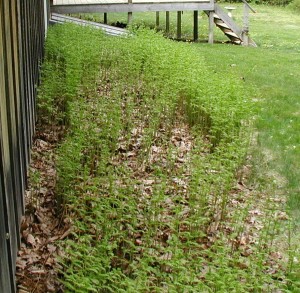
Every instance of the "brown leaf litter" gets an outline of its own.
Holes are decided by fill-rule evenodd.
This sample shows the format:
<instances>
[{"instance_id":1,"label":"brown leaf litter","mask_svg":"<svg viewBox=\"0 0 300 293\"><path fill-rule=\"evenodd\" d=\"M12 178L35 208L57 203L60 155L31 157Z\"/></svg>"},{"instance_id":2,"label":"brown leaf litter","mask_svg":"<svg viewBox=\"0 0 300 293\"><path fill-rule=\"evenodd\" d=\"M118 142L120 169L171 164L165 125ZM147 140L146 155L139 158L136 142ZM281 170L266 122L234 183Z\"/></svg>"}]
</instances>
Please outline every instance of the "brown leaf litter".
<instances>
[{"instance_id":1,"label":"brown leaf litter","mask_svg":"<svg viewBox=\"0 0 300 293\"><path fill-rule=\"evenodd\" d=\"M25 193L26 211L21 224L21 246L18 255L16 266L17 289L19 293L32 293L63 292L62 286L58 279L58 273L60 266L58 262L58 258L62 253L58 247L57 242L66 237L69 230L70 225L67 220L63 220L58 211L55 196L56 175L55 162L55 148L63 129L56 127L50 127L50 129L37 129L32 150L31 161L28 181L29 185Z\"/></svg>"}]
</instances>

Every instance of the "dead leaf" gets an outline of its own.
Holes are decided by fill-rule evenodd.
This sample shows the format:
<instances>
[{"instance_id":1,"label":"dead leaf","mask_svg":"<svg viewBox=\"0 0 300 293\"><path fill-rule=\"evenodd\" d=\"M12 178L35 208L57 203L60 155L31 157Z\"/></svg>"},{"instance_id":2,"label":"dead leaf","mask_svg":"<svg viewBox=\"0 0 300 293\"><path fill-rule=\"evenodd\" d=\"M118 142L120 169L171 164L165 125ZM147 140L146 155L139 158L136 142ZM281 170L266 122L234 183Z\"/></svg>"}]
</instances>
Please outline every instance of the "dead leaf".
<instances>
[{"instance_id":1,"label":"dead leaf","mask_svg":"<svg viewBox=\"0 0 300 293\"><path fill-rule=\"evenodd\" d=\"M28 228L29 226L29 224L26 218L24 217L22 218L21 227L21 232L22 232Z\"/></svg>"},{"instance_id":2,"label":"dead leaf","mask_svg":"<svg viewBox=\"0 0 300 293\"><path fill-rule=\"evenodd\" d=\"M142 240L140 239L136 239L135 241L138 246L139 244L139 246L143 244Z\"/></svg>"},{"instance_id":3,"label":"dead leaf","mask_svg":"<svg viewBox=\"0 0 300 293\"><path fill-rule=\"evenodd\" d=\"M39 147L43 148L47 148L48 144L48 143L40 139L37 139L35 143L36 146Z\"/></svg>"},{"instance_id":4,"label":"dead leaf","mask_svg":"<svg viewBox=\"0 0 300 293\"><path fill-rule=\"evenodd\" d=\"M159 257L160 260L171 260L172 258L172 252L168 252L164 254Z\"/></svg>"},{"instance_id":5,"label":"dead leaf","mask_svg":"<svg viewBox=\"0 0 300 293\"><path fill-rule=\"evenodd\" d=\"M31 293L29 291L21 289L20 290L19 288L18 293Z\"/></svg>"},{"instance_id":6,"label":"dead leaf","mask_svg":"<svg viewBox=\"0 0 300 293\"><path fill-rule=\"evenodd\" d=\"M126 155L128 158L133 157L137 156L136 155L136 152L127 152Z\"/></svg>"},{"instance_id":7,"label":"dead leaf","mask_svg":"<svg viewBox=\"0 0 300 293\"><path fill-rule=\"evenodd\" d=\"M246 248L242 253L241 251L241 255L245 257L246 257L250 256L253 252L250 248Z\"/></svg>"},{"instance_id":8,"label":"dead leaf","mask_svg":"<svg viewBox=\"0 0 300 293\"><path fill-rule=\"evenodd\" d=\"M239 243L240 241L240 245L245 245L249 242L247 237L243 236L241 237Z\"/></svg>"},{"instance_id":9,"label":"dead leaf","mask_svg":"<svg viewBox=\"0 0 300 293\"><path fill-rule=\"evenodd\" d=\"M48 242L50 243L55 241L59 239L60 239L61 236L55 235L57 236L52 236L54 237L49 238Z\"/></svg>"},{"instance_id":10,"label":"dead leaf","mask_svg":"<svg viewBox=\"0 0 300 293\"><path fill-rule=\"evenodd\" d=\"M280 220L288 220L289 219L288 215L284 212L280 212L277 214L277 218Z\"/></svg>"},{"instance_id":11,"label":"dead leaf","mask_svg":"<svg viewBox=\"0 0 300 293\"><path fill-rule=\"evenodd\" d=\"M25 269L27 265L27 261L19 259L17 259L16 266L18 268L22 270L24 270Z\"/></svg>"},{"instance_id":12,"label":"dead leaf","mask_svg":"<svg viewBox=\"0 0 300 293\"><path fill-rule=\"evenodd\" d=\"M49 244L47 246L48 251L51 253L55 252L57 248L56 246Z\"/></svg>"},{"instance_id":13,"label":"dead leaf","mask_svg":"<svg viewBox=\"0 0 300 293\"><path fill-rule=\"evenodd\" d=\"M262 215L263 213L258 209L254 209L256 210L251 210L250 209L249 214L254 215Z\"/></svg>"},{"instance_id":14,"label":"dead leaf","mask_svg":"<svg viewBox=\"0 0 300 293\"><path fill-rule=\"evenodd\" d=\"M248 264L242 262L238 262L237 265L240 269L247 269L248 268Z\"/></svg>"},{"instance_id":15,"label":"dead leaf","mask_svg":"<svg viewBox=\"0 0 300 293\"><path fill-rule=\"evenodd\" d=\"M156 180L152 180L148 179L150 180L143 180L144 185L152 185L155 181Z\"/></svg>"},{"instance_id":16,"label":"dead leaf","mask_svg":"<svg viewBox=\"0 0 300 293\"><path fill-rule=\"evenodd\" d=\"M272 252L271 254L270 252L270 257L273 257L271 258L277 260L282 259L282 254L279 252Z\"/></svg>"},{"instance_id":17,"label":"dead leaf","mask_svg":"<svg viewBox=\"0 0 300 293\"><path fill-rule=\"evenodd\" d=\"M207 274L210 270L208 266L205 265L202 269L200 275L200 279L203 279L201 280L205 279L205 278Z\"/></svg>"},{"instance_id":18,"label":"dead leaf","mask_svg":"<svg viewBox=\"0 0 300 293\"><path fill-rule=\"evenodd\" d=\"M32 246L33 248L35 246L36 242L34 236L32 234L28 234L26 240L26 242Z\"/></svg>"},{"instance_id":19,"label":"dead leaf","mask_svg":"<svg viewBox=\"0 0 300 293\"><path fill-rule=\"evenodd\" d=\"M62 236L61 235L59 239L62 240L68 236L72 231L73 230L72 227L70 228L66 231L64 232Z\"/></svg>"},{"instance_id":20,"label":"dead leaf","mask_svg":"<svg viewBox=\"0 0 300 293\"><path fill-rule=\"evenodd\" d=\"M54 266L56 262L55 262L54 258L50 258L50 256L45 263L45 265L50 266L48 267L53 267Z\"/></svg>"},{"instance_id":21,"label":"dead leaf","mask_svg":"<svg viewBox=\"0 0 300 293\"><path fill-rule=\"evenodd\" d=\"M47 292L56 292L56 290L55 286L48 281L47 281L46 286L47 288Z\"/></svg>"},{"instance_id":22,"label":"dead leaf","mask_svg":"<svg viewBox=\"0 0 300 293\"><path fill-rule=\"evenodd\" d=\"M46 274L46 271L42 269L33 269L35 270L31 270L29 271L33 274L40 274L38 275Z\"/></svg>"}]
</instances>

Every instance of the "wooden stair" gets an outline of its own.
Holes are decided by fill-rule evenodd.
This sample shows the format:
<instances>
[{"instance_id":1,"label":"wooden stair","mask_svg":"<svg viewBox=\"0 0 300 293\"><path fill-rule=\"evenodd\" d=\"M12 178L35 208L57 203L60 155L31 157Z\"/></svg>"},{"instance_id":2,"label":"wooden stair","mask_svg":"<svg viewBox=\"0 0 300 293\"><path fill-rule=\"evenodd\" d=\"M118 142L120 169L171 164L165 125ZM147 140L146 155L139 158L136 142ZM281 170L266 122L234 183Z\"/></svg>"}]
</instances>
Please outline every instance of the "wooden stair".
<instances>
[{"instance_id":1,"label":"wooden stair","mask_svg":"<svg viewBox=\"0 0 300 293\"><path fill-rule=\"evenodd\" d=\"M247 32L246 32L236 24L232 18L228 16L228 15L219 5L215 3L214 12L213 16L214 22L217 27L222 30L224 34L228 37L233 44L240 45L246 45L250 46L257 47L256 43L248 36ZM209 11L206 11L206 14L209 15ZM247 39L247 45L246 42L246 37Z\"/></svg>"}]
</instances>

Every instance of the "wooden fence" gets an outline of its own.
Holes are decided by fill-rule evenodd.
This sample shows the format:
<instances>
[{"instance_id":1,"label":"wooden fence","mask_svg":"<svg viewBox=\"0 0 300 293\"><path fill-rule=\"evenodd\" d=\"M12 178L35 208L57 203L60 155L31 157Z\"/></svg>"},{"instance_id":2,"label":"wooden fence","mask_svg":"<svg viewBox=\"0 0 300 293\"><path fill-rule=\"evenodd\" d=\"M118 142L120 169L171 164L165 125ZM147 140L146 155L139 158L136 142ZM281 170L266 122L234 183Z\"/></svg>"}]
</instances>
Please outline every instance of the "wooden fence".
<instances>
[{"instance_id":1,"label":"wooden fence","mask_svg":"<svg viewBox=\"0 0 300 293\"><path fill-rule=\"evenodd\" d=\"M26 187L26 174L30 158L30 150L35 127L35 99L37 92L36 86L39 81L39 69L43 54L43 49L49 9L47 0L0 0L0 293L16 292L15 277L15 268L17 251L20 243L20 222L24 209L24 191Z\"/></svg>"}]
</instances>

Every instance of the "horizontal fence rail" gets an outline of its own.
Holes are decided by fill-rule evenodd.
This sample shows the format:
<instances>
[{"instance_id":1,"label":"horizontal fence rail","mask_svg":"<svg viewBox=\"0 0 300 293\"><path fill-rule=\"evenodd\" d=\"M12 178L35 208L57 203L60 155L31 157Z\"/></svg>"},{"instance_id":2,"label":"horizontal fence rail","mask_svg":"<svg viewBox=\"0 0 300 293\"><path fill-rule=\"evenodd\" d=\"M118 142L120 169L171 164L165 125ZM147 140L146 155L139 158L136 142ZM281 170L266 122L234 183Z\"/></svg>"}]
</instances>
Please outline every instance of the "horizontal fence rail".
<instances>
[{"instance_id":1,"label":"horizontal fence rail","mask_svg":"<svg viewBox=\"0 0 300 293\"><path fill-rule=\"evenodd\" d=\"M29 162L30 151L35 124L35 100L37 93L36 86L39 81L39 69L43 54L45 31L47 24L49 5L47 0L0 0L0 293L16 292L15 275L15 270L17 251L20 244L20 223L24 210L24 191L26 187L26 174Z\"/></svg>"}]
</instances>

